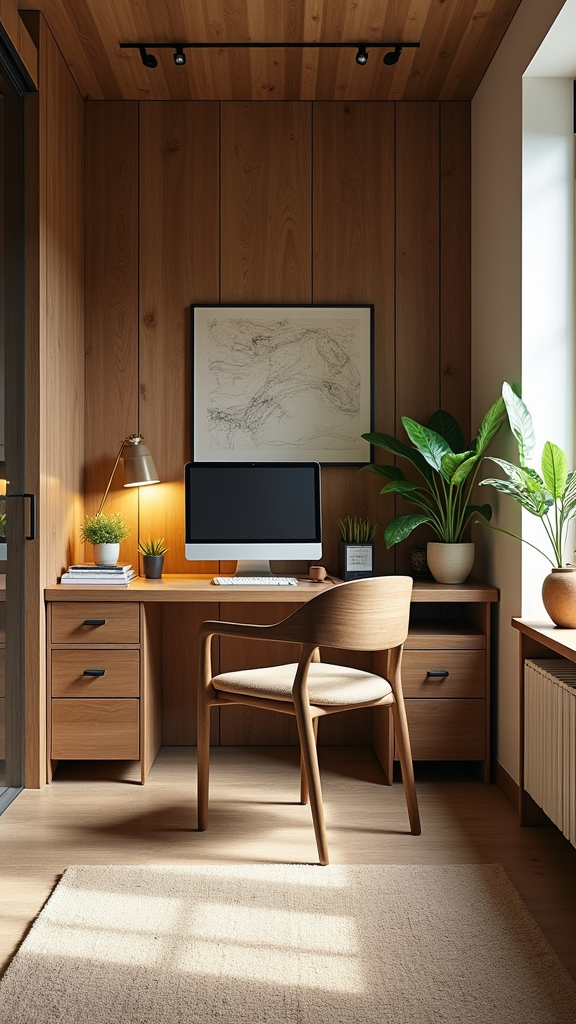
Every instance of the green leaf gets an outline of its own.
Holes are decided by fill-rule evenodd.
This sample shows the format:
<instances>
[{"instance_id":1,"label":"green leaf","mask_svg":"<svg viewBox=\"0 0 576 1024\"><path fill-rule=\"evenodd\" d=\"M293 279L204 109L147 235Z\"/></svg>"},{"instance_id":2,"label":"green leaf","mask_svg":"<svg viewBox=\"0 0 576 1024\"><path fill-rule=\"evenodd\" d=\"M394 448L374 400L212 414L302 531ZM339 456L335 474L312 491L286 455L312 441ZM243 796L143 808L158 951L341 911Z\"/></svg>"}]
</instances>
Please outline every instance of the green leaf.
<instances>
[{"instance_id":1,"label":"green leaf","mask_svg":"<svg viewBox=\"0 0 576 1024\"><path fill-rule=\"evenodd\" d=\"M500 492L511 496L529 512L533 515L542 518L553 504L553 500L547 492L535 493L526 492L518 488L512 481L495 478L489 478L480 482L480 485L490 485Z\"/></svg>"},{"instance_id":2,"label":"green leaf","mask_svg":"<svg viewBox=\"0 0 576 1024\"><path fill-rule=\"evenodd\" d=\"M518 443L520 462L524 464L535 445L535 440L531 415L521 398L516 394L508 383L504 382L502 388L502 396L506 406L510 427Z\"/></svg>"},{"instance_id":3,"label":"green leaf","mask_svg":"<svg viewBox=\"0 0 576 1024\"><path fill-rule=\"evenodd\" d=\"M366 433L361 436L375 446L381 447L394 454L406 459L417 468L420 473L429 481L432 477L430 469L426 461L420 453L415 449L410 447L393 437L389 435L381 433Z\"/></svg>"},{"instance_id":4,"label":"green leaf","mask_svg":"<svg viewBox=\"0 0 576 1024\"><path fill-rule=\"evenodd\" d=\"M407 417L402 417L402 423L411 442L418 450L430 466L442 475L442 457L451 451L446 441L437 433Z\"/></svg>"},{"instance_id":5,"label":"green leaf","mask_svg":"<svg viewBox=\"0 0 576 1024\"><path fill-rule=\"evenodd\" d=\"M562 498L566 487L568 472L566 455L559 447L547 441L544 446L542 457L542 472L545 484L552 497L556 500Z\"/></svg>"},{"instance_id":6,"label":"green leaf","mask_svg":"<svg viewBox=\"0 0 576 1024\"><path fill-rule=\"evenodd\" d=\"M461 464L454 472L450 481L451 485L459 487L463 484L474 467L478 463L479 457L478 455L474 455L461 463Z\"/></svg>"},{"instance_id":7,"label":"green leaf","mask_svg":"<svg viewBox=\"0 0 576 1024\"><path fill-rule=\"evenodd\" d=\"M421 495L428 497L429 492L420 485L414 482L406 480L395 480L385 485L381 490L379 494L395 493L400 495L410 502L412 496Z\"/></svg>"},{"instance_id":8,"label":"green leaf","mask_svg":"<svg viewBox=\"0 0 576 1024\"><path fill-rule=\"evenodd\" d=\"M426 426L441 436L448 444L453 453L460 453L464 450L465 444L461 428L456 420L451 414L441 409L432 414Z\"/></svg>"},{"instance_id":9,"label":"green leaf","mask_svg":"<svg viewBox=\"0 0 576 1024\"><path fill-rule=\"evenodd\" d=\"M445 476L449 483L453 483L453 477L456 472L463 463L475 453L471 451L467 451L459 453L454 453L450 452L443 456L442 461L443 474ZM476 455L474 461L478 461Z\"/></svg>"},{"instance_id":10,"label":"green leaf","mask_svg":"<svg viewBox=\"0 0 576 1024\"><path fill-rule=\"evenodd\" d=\"M492 517L492 508L490 504L480 505L471 504L467 505L465 510L466 522L474 512L482 516L486 521L490 521Z\"/></svg>"},{"instance_id":11,"label":"green leaf","mask_svg":"<svg viewBox=\"0 0 576 1024\"><path fill-rule=\"evenodd\" d=\"M389 479L396 479L400 480L405 479L405 475L402 470L398 467L390 465L369 464L361 467L361 470L371 472L377 475L383 476Z\"/></svg>"},{"instance_id":12,"label":"green leaf","mask_svg":"<svg viewBox=\"0 0 576 1024\"><path fill-rule=\"evenodd\" d=\"M384 535L386 546L388 548L406 539L415 528L424 523L432 522L430 517L422 513L417 513L400 516L391 521L387 526Z\"/></svg>"},{"instance_id":13,"label":"green leaf","mask_svg":"<svg viewBox=\"0 0 576 1024\"><path fill-rule=\"evenodd\" d=\"M477 435L475 445L475 451L478 456L482 455L501 426L506 417L506 407L503 399L499 398L491 407L485 415Z\"/></svg>"}]
</instances>

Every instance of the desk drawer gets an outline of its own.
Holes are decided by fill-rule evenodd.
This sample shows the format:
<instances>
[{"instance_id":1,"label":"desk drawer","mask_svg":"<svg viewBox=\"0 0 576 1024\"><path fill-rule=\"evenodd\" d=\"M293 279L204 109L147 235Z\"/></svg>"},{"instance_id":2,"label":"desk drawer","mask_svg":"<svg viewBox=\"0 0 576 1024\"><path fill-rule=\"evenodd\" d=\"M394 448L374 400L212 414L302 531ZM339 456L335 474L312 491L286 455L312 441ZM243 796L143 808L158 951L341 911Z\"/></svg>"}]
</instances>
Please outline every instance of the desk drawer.
<instances>
[{"instance_id":1,"label":"desk drawer","mask_svg":"<svg viewBox=\"0 0 576 1024\"><path fill-rule=\"evenodd\" d=\"M405 702L412 750L413 760L483 760L486 755L485 710L485 701L478 699L465 700L425 699L413 699Z\"/></svg>"},{"instance_id":2,"label":"desk drawer","mask_svg":"<svg viewBox=\"0 0 576 1024\"><path fill-rule=\"evenodd\" d=\"M55 759L120 759L139 760L139 701L135 699L63 699L52 700L52 736L51 757Z\"/></svg>"},{"instance_id":3,"label":"desk drawer","mask_svg":"<svg viewBox=\"0 0 576 1024\"><path fill-rule=\"evenodd\" d=\"M402 680L405 698L483 698L485 694L485 652L481 650L404 650L402 661Z\"/></svg>"},{"instance_id":4,"label":"desk drawer","mask_svg":"<svg viewBox=\"0 0 576 1024\"><path fill-rule=\"evenodd\" d=\"M139 697L139 650L77 649L75 650L53 650L52 655L52 697Z\"/></svg>"},{"instance_id":5,"label":"desk drawer","mask_svg":"<svg viewBox=\"0 0 576 1024\"><path fill-rule=\"evenodd\" d=\"M121 604L98 602L55 602L52 607L52 643L112 644L117 643L121 644L139 643L139 608L137 604Z\"/></svg>"}]
</instances>

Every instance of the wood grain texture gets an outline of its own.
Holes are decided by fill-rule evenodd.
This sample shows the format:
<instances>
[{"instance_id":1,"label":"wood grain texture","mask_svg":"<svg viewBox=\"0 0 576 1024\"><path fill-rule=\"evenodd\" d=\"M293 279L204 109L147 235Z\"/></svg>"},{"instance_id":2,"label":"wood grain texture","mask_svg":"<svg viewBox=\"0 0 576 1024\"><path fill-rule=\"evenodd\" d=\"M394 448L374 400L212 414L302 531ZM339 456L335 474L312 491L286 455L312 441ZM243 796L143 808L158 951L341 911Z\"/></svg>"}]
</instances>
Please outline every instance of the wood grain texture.
<instances>
[{"instance_id":1,"label":"wood grain texture","mask_svg":"<svg viewBox=\"0 0 576 1024\"><path fill-rule=\"evenodd\" d=\"M82 99L61 54L42 17L31 15L30 26L39 44L39 93L26 98L25 138L26 152L26 369L25 392L26 422L25 448L26 459L25 490L37 494L39 523L49 524L26 552L25 733L25 785L38 786L45 782L46 738L45 610L41 598L42 590L80 550L79 535L83 496L84 422L84 359L82 339L84 334L84 112Z\"/></svg>"},{"instance_id":2,"label":"wood grain texture","mask_svg":"<svg viewBox=\"0 0 576 1024\"><path fill-rule=\"evenodd\" d=\"M368 302L374 304L373 402L373 429L394 433L395 383L395 313L394 104L315 103L313 108L314 178L313 296L315 302ZM324 517L323 526L323 557L325 565L335 574L338 570L338 548L340 537L336 519L350 515L362 518L368 516L381 524L393 517L393 500L379 497L380 485L377 477L351 469L325 467L322 476ZM376 572L392 572L394 554L385 550L381 531L375 554Z\"/></svg>"},{"instance_id":3,"label":"wood grain texture","mask_svg":"<svg viewBox=\"0 0 576 1024\"><path fill-rule=\"evenodd\" d=\"M139 756L139 701L135 699L74 699L63 698L52 701L52 737L51 756L56 759L75 759L80 758L137 760Z\"/></svg>"},{"instance_id":4,"label":"wood grain texture","mask_svg":"<svg viewBox=\"0 0 576 1024\"><path fill-rule=\"evenodd\" d=\"M311 301L311 108L309 104L285 103L271 105L254 103L221 105L221 302L304 303Z\"/></svg>"},{"instance_id":5,"label":"wood grain texture","mask_svg":"<svg viewBox=\"0 0 576 1024\"><path fill-rule=\"evenodd\" d=\"M461 426L466 442L474 436L479 424L470 425L470 347L462 344L462 338L470 337L471 299L471 278L470 253L471 214L470 195L471 170L470 105L462 103L442 103L440 107L440 382L440 406L454 416Z\"/></svg>"},{"instance_id":6,"label":"wood grain texture","mask_svg":"<svg viewBox=\"0 0 576 1024\"><path fill-rule=\"evenodd\" d=\"M219 109L217 103L140 103L139 274L139 427L150 445L162 484L141 490L139 497L139 535L170 538L165 564L166 572L218 572L218 564L192 563L185 561L183 530L184 499L183 466L190 458L190 305L219 301Z\"/></svg>"},{"instance_id":7,"label":"wood grain texture","mask_svg":"<svg viewBox=\"0 0 576 1024\"><path fill-rule=\"evenodd\" d=\"M52 655L52 697L140 697L139 664L139 651L94 649L96 650L53 650ZM86 670L102 672L99 676L85 675Z\"/></svg>"},{"instance_id":8,"label":"wood grain texture","mask_svg":"<svg viewBox=\"0 0 576 1024\"><path fill-rule=\"evenodd\" d=\"M415 698L405 702L411 740L413 759L418 760L474 760L483 761L486 755L485 728L485 702L481 699L458 700L442 699L423 699Z\"/></svg>"},{"instance_id":9,"label":"wood grain texture","mask_svg":"<svg viewBox=\"0 0 576 1024\"><path fill-rule=\"evenodd\" d=\"M164 744L196 744L197 677L198 673L198 631L201 623L217 614L217 605L206 603L163 606L162 718L162 740ZM213 721L212 742L218 742L219 728L218 709L213 709Z\"/></svg>"},{"instance_id":10,"label":"wood grain texture","mask_svg":"<svg viewBox=\"0 0 576 1024\"><path fill-rule=\"evenodd\" d=\"M138 372L138 105L127 103L87 103L85 107L86 125L86 353L85 490L86 512L93 515L97 511L122 440L138 430L139 401ZM126 516L131 532L130 538L122 543L121 560L137 564L138 496L135 489L122 490L122 466L117 471L104 509L108 512L120 511ZM91 546L87 546L85 560L91 561Z\"/></svg>"},{"instance_id":11,"label":"wood grain texture","mask_svg":"<svg viewBox=\"0 0 576 1024\"><path fill-rule=\"evenodd\" d=\"M439 160L438 104L418 103L403 103L396 106L396 374L396 414L395 435L406 443L407 439L401 420L404 415L424 424L440 404L439 359ZM395 571L407 571L409 547L430 539L430 531L420 527L411 535L408 543L395 549ZM395 515L412 512L414 508L401 500L395 500ZM411 478L412 474L405 461L401 459L403 471Z\"/></svg>"},{"instance_id":12,"label":"wood grain texture","mask_svg":"<svg viewBox=\"0 0 576 1024\"><path fill-rule=\"evenodd\" d=\"M471 99L521 0L397 0L384 4L351 4L343 0L293 0L290 4L266 3L262 0L194 0L170 0L170 4L147 0L135 4L127 0L35 0L35 6L44 12L85 98L99 99L214 100L389 100ZM218 49L189 51L185 68L175 67L170 50L157 51L158 67L152 70L143 67L138 52L119 49L118 42L165 41L171 40L220 43L256 41L294 43L303 42L352 42L352 49L316 48ZM375 46L383 40L421 42L420 49L405 49L397 65L386 68L381 60L385 51ZM369 44L370 58L365 68L355 64L355 46L361 42Z\"/></svg>"}]
</instances>

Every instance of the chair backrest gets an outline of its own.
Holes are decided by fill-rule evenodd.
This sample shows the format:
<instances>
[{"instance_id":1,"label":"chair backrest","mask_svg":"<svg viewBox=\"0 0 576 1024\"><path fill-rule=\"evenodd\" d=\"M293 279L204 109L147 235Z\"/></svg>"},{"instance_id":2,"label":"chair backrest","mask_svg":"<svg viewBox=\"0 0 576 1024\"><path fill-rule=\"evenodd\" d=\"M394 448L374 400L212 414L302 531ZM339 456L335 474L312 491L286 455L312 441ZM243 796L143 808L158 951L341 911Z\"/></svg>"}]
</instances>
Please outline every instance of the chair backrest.
<instances>
[{"instance_id":1,"label":"chair backrest","mask_svg":"<svg viewBox=\"0 0 576 1024\"><path fill-rule=\"evenodd\" d=\"M406 576L382 576L362 579L341 584L319 594L270 630L280 638L301 643L353 650L373 651L390 649L404 643L408 632L410 605L413 578Z\"/></svg>"}]
</instances>

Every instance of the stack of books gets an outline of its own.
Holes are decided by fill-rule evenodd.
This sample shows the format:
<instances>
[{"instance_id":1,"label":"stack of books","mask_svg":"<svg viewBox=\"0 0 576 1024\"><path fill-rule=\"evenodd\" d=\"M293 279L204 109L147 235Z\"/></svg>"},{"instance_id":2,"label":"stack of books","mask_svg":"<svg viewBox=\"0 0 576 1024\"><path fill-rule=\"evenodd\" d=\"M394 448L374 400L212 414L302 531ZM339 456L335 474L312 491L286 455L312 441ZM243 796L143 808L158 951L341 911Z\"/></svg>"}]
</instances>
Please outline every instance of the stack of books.
<instances>
[{"instance_id":1,"label":"stack of books","mask_svg":"<svg viewBox=\"0 0 576 1024\"><path fill-rule=\"evenodd\" d=\"M126 585L138 575L133 570L131 564L118 564L114 566L99 566L93 563L71 565L68 571L62 574L60 583L65 584L88 585Z\"/></svg>"}]
</instances>

